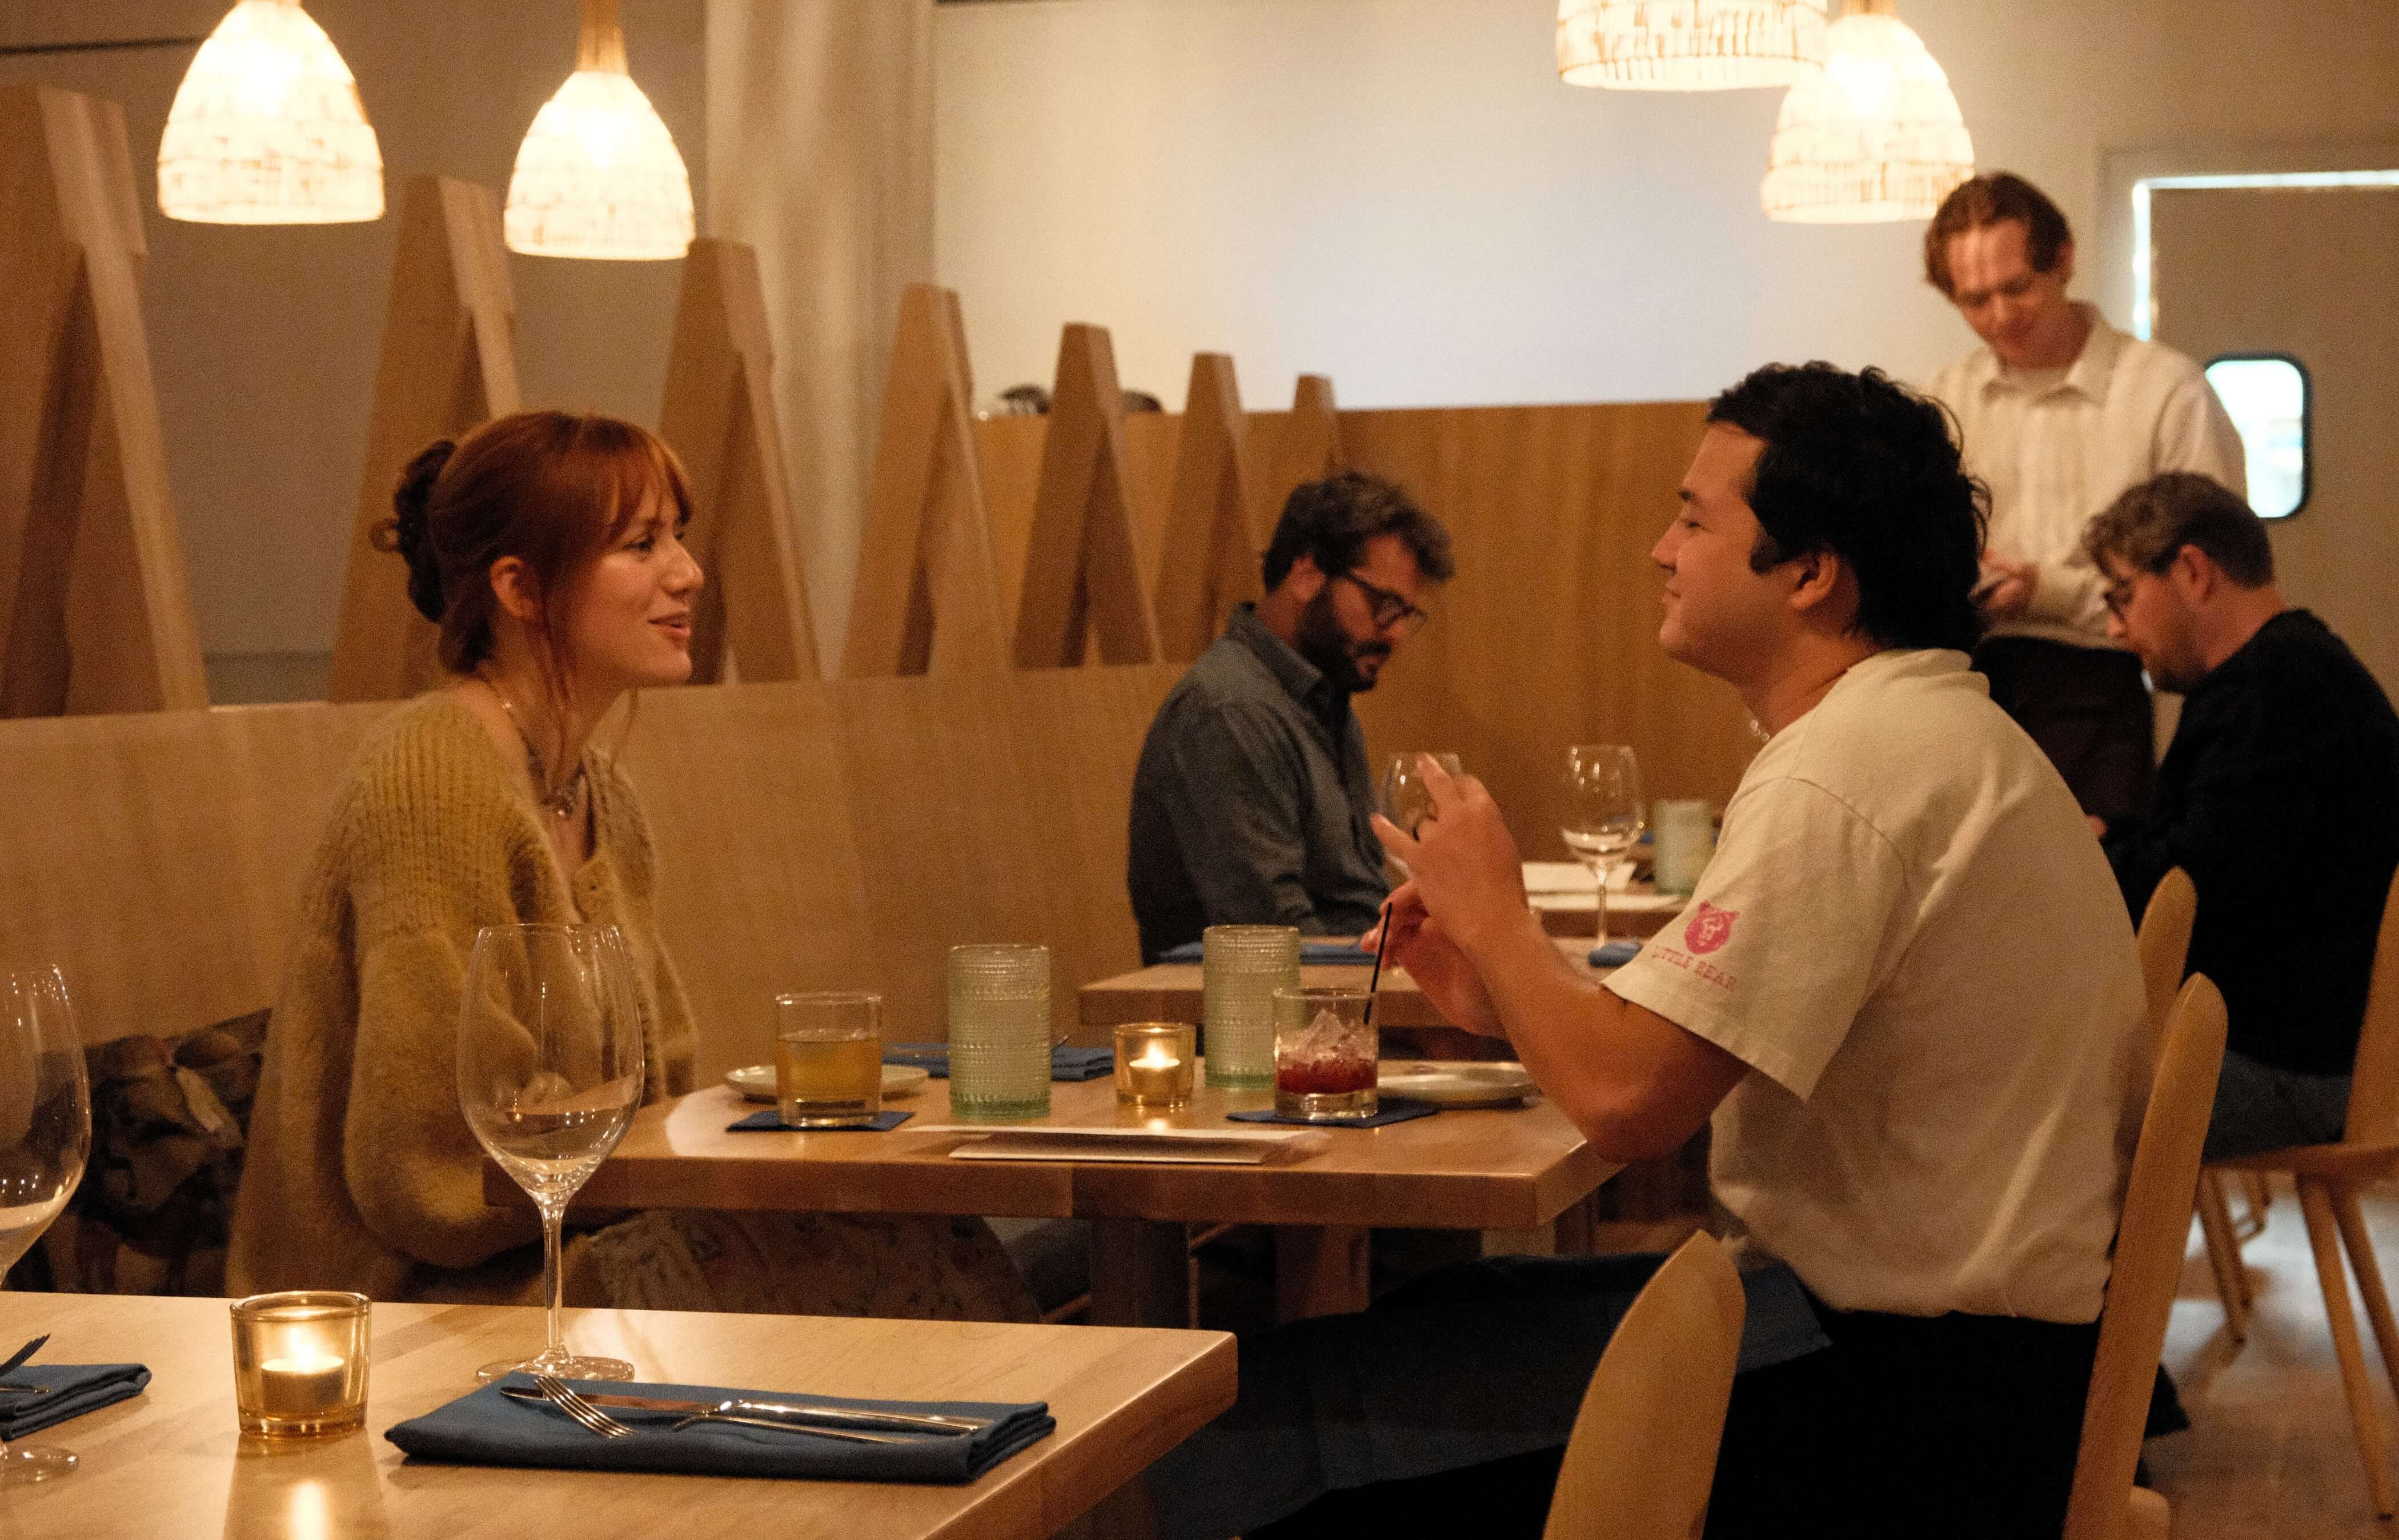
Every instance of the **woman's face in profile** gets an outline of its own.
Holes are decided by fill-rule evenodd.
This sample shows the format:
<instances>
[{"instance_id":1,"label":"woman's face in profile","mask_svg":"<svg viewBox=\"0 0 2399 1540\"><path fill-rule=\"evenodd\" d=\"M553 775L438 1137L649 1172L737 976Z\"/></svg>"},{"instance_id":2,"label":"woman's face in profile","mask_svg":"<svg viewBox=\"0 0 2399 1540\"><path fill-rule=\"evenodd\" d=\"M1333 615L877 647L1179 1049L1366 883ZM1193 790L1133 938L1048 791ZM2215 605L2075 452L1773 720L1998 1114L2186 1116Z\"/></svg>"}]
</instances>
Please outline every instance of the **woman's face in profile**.
<instances>
[{"instance_id":1,"label":"woman's face in profile","mask_svg":"<svg viewBox=\"0 0 2399 1540\"><path fill-rule=\"evenodd\" d=\"M566 642L581 686L610 694L622 689L684 682L691 673L692 600L703 584L703 573L681 542L674 507L653 488L633 518L599 559L575 596Z\"/></svg>"}]
</instances>

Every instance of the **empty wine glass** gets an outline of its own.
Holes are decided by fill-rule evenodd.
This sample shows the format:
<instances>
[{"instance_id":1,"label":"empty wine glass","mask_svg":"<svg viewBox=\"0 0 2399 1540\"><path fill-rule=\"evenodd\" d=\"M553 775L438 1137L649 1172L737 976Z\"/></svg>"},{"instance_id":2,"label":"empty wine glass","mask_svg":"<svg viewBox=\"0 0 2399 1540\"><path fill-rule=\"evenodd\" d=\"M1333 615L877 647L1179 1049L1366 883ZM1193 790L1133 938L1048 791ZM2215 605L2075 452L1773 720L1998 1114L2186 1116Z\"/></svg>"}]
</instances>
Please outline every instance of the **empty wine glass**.
<instances>
[{"instance_id":1,"label":"empty wine glass","mask_svg":"<svg viewBox=\"0 0 2399 1540\"><path fill-rule=\"evenodd\" d=\"M1622 745L1583 744L1569 747L1565 779L1565 797L1561 833L1572 853L1593 871L1597 885L1597 921L1594 945L1605 945L1608 939L1607 895L1610 871L1634 848L1647 823L1637 763L1633 750Z\"/></svg>"},{"instance_id":2,"label":"empty wine glass","mask_svg":"<svg viewBox=\"0 0 2399 1540\"><path fill-rule=\"evenodd\" d=\"M512 924L481 929L466 978L458 1043L458 1084L462 1112L480 1142L534 1201L543 1223L548 1344L534 1358L485 1364L477 1373L485 1382L516 1371L576 1379L630 1380L634 1368L624 1360L574 1356L561 1336L561 1231L567 1202L621 1140L641 1101L645 1056L630 966L621 937L612 926Z\"/></svg>"},{"instance_id":3,"label":"empty wine glass","mask_svg":"<svg viewBox=\"0 0 2399 1540\"><path fill-rule=\"evenodd\" d=\"M1431 811L1430 796L1417 761L1428 752L1452 777L1463 774L1460 755L1451 751L1408 750L1389 757L1380 786L1382 811L1392 823L1412 835Z\"/></svg>"},{"instance_id":4,"label":"empty wine glass","mask_svg":"<svg viewBox=\"0 0 2399 1540\"><path fill-rule=\"evenodd\" d=\"M0 973L0 1274L4 1274L28 1251L70 1199L84 1169L90 1146L90 1114L83 1048L66 985L55 967ZM77 1456L63 1448L0 1443L0 1484L19 1484L63 1475L75 1469ZM23 1393L0 1391L0 1406L20 1398Z\"/></svg>"}]
</instances>

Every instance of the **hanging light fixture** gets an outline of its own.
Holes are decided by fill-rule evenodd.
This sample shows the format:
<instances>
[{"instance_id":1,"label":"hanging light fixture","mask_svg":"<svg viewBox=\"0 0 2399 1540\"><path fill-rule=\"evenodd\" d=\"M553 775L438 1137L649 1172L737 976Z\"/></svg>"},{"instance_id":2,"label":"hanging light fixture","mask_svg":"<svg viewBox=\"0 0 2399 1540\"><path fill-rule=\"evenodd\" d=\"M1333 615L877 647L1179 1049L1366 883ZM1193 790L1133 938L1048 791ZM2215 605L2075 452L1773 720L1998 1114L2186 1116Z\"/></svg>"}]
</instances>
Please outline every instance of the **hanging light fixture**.
<instances>
[{"instance_id":1,"label":"hanging light fixture","mask_svg":"<svg viewBox=\"0 0 2399 1540\"><path fill-rule=\"evenodd\" d=\"M684 256L696 232L687 169L664 123L629 74L616 0L582 0L576 69L539 111L518 151L503 219L507 247L527 254L609 260L667 260Z\"/></svg>"},{"instance_id":2,"label":"hanging light fixture","mask_svg":"<svg viewBox=\"0 0 2399 1540\"><path fill-rule=\"evenodd\" d=\"M1851 0L1850 7L1829 30L1826 65L1822 75L1791 88L1782 105L1760 198L1770 219L1809 223L1866 223L1928 219L1949 191L1973 175L1972 143L1945 74L1916 34L1891 13L1891 0Z\"/></svg>"},{"instance_id":3,"label":"hanging light fixture","mask_svg":"<svg viewBox=\"0 0 2399 1540\"><path fill-rule=\"evenodd\" d=\"M1695 90L1790 85L1813 75L1824 57L1828 0L1559 0L1555 50L1560 76L1567 84L1631 89Z\"/></svg>"},{"instance_id":4,"label":"hanging light fixture","mask_svg":"<svg viewBox=\"0 0 2399 1540\"><path fill-rule=\"evenodd\" d=\"M352 74L327 35L294 0L239 0L200 47L173 99L158 151L160 209L169 218L208 223L259 224L337 223L377 220L385 210L382 167L376 136L364 115Z\"/></svg>"}]
</instances>

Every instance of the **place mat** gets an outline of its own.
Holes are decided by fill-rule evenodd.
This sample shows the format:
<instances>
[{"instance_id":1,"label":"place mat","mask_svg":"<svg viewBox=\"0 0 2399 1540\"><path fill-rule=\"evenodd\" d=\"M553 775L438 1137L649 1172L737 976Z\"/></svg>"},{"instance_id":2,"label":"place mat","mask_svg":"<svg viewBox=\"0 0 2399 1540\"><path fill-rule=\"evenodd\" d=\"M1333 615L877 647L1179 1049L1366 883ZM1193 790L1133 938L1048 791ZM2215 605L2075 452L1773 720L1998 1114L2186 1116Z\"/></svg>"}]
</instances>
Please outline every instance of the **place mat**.
<instances>
[{"instance_id":1,"label":"place mat","mask_svg":"<svg viewBox=\"0 0 2399 1540\"><path fill-rule=\"evenodd\" d=\"M915 1115L912 1111L888 1109L869 1123L841 1127L817 1128L790 1128L781 1122L779 1109L770 1108L748 1115L727 1126L726 1131L791 1131L806 1133L856 1133L890 1131Z\"/></svg>"},{"instance_id":2,"label":"place mat","mask_svg":"<svg viewBox=\"0 0 2399 1540\"><path fill-rule=\"evenodd\" d=\"M956 1415L990 1419L992 1425L969 1435L929 1434L896 1443L859 1443L784 1431L701 1423L676 1432L665 1431L676 1414L610 1408L608 1413L638 1430L628 1437L606 1439L592 1434L553 1406L508 1398L502 1385L533 1388L531 1377L514 1373L390 1429L385 1435L412 1457L452 1463L563 1468L953 1484L968 1482L1055 1430L1046 1403L921 1402L847 1398L783 1391L650 1383L568 1382L586 1393L653 1396L713 1402L732 1398L807 1402L863 1410Z\"/></svg>"},{"instance_id":3,"label":"place mat","mask_svg":"<svg viewBox=\"0 0 2399 1540\"><path fill-rule=\"evenodd\" d=\"M1618 939L1591 950L1588 960L1593 966L1620 966L1633 961L1640 952L1642 942L1628 939Z\"/></svg>"},{"instance_id":4,"label":"place mat","mask_svg":"<svg viewBox=\"0 0 2399 1540\"><path fill-rule=\"evenodd\" d=\"M1114 1067L1113 1050L1105 1047L1062 1046L1050 1049L1050 1079L1054 1082L1083 1082L1111 1074ZM915 1065L926 1069L936 1079L949 1076L949 1046L945 1043L887 1043L883 1057L885 1063Z\"/></svg>"},{"instance_id":5,"label":"place mat","mask_svg":"<svg viewBox=\"0 0 2399 1540\"><path fill-rule=\"evenodd\" d=\"M1271 1108L1240 1111L1227 1114L1228 1119L1240 1122L1282 1124L1313 1128L1371 1128L1432 1115L1443 1110L1437 1105L1398 1098L1383 1098L1375 1116L1361 1119L1321 1120L1283 1114Z\"/></svg>"},{"instance_id":6,"label":"place mat","mask_svg":"<svg viewBox=\"0 0 2399 1540\"><path fill-rule=\"evenodd\" d=\"M1354 941L1303 941L1299 948L1299 962L1308 966L1344 965L1371 966L1375 961L1375 952L1361 950ZM1170 950L1159 955L1159 963L1197 964L1204 961L1204 942L1193 941Z\"/></svg>"},{"instance_id":7,"label":"place mat","mask_svg":"<svg viewBox=\"0 0 2399 1540\"><path fill-rule=\"evenodd\" d=\"M151 1380L151 1371L139 1363L86 1365L22 1365L7 1373L7 1382L43 1385L43 1394L0 1392L0 1441L13 1440L141 1393Z\"/></svg>"}]
</instances>

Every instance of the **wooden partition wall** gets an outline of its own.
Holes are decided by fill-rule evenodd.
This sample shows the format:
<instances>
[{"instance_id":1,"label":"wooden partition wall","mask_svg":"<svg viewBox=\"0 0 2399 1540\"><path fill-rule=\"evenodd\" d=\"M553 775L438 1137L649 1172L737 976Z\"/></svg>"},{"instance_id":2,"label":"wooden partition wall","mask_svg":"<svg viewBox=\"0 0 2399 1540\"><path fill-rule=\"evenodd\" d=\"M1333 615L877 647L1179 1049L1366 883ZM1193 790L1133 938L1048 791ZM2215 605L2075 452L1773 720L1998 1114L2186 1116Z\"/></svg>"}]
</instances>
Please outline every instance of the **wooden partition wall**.
<instances>
[{"instance_id":1,"label":"wooden partition wall","mask_svg":"<svg viewBox=\"0 0 2399 1540\"><path fill-rule=\"evenodd\" d=\"M1565 748L1575 741L1625 741L1639 753L1649 796L1727 798L1756 747L1745 709L1729 687L1669 659L1658 649L1659 576L1647 554L1674 508L1674 492L1701 434L1703 407L1690 403L1354 411L1330 415L1328 382L1302 382L1302 410L1248 415L1250 441L1271 469L1254 477L1249 500L1262 547L1290 487L1339 463L1397 480L1451 529L1459 574L1428 602L1436 618L1397 651L1378 688L1356 700L1377 770L1388 754L1406 749L1454 750L1490 784L1528 858L1565 858L1558 830ZM1047 424L1041 418L1004 417L976 424L983 485L1004 582L1021 582ZM1134 414L1123 422L1123 448L1137 565L1145 590L1157 593L1185 419L1181 415Z\"/></svg>"}]
</instances>

